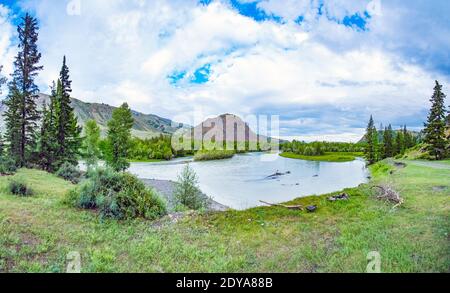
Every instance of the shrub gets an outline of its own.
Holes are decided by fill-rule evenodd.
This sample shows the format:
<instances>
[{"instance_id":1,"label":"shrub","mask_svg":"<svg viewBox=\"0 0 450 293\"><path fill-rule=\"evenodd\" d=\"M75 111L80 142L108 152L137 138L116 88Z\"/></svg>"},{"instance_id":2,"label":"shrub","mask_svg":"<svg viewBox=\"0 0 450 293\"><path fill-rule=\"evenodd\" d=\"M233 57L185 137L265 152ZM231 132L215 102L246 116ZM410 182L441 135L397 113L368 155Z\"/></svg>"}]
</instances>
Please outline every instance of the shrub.
<instances>
[{"instance_id":1,"label":"shrub","mask_svg":"<svg viewBox=\"0 0 450 293\"><path fill-rule=\"evenodd\" d=\"M177 205L181 205L189 208L194 210L198 210L206 207L207 203L207 199L201 193L198 187L198 178L196 174L192 168L188 164L178 176L178 181L174 193L174 197Z\"/></svg>"},{"instance_id":2,"label":"shrub","mask_svg":"<svg viewBox=\"0 0 450 293\"><path fill-rule=\"evenodd\" d=\"M71 164L67 162L65 162L59 169L55 174L59 177L60 177L75 184L76 184L80 181L82 174L78 167Z\"/></svg>"},{"instance_id":3,"label":"shrub","mask_svg":"<svg viewBox=\"0 0 450 293\"><path fill-rule=\"evenodd\" d=\"M102 217L118 219L144 218L149 219L156 219L166 214L166 205L156 193L152 190L148 190L142 182L134 176L128 173L122 173L116 172L110 169L98 169L89 173L89 179L84 182L76 189L70 192L67 199L69 203L77 207L87 209L97 209Z\"/></svg>"},{"instance_id":4,"label":"shrub","mask_svg":"<svg viewBox=\"0 0 450 293\"><path fill-rule=\"evenodd\" d=\"M34 193L32 189L24 182L16 179L11 179L9 182L9 190L11 193L11 194L23 197L28 197L33 195Z\"/></svg>"},{"instance_id":5,"label":"shrub","mask_svg":"<svg viewBox=\"0 0 450 293\"><path fill-rule=\"evenodd\" d=\"M9 158L0 157L0 174L8 175L12 175L13 174L17 171L17 167L15 162L13 159Z\"/></svg>"}]
</instances>

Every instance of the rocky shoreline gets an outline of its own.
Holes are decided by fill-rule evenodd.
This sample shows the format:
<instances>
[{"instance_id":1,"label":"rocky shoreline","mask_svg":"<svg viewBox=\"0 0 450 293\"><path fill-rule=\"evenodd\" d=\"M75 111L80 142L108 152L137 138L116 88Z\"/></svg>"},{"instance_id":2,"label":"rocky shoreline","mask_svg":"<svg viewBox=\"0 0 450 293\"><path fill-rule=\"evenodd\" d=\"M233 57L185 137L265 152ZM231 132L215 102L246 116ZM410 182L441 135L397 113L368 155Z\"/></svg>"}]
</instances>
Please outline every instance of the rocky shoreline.
<instances>
[{"instance_id":1,"label":"rocky shoreline","mask_svg":"<svg viewBox=\"0 0 450 293\"><path fill-rule=\"evenodd\" d=\"M147 186L156 190L167 202L168 206L170 210L174 208L173 203L174 191L177 183L172 181L166 180L144 179L139 179ZM206 208L210 211L225 211L229 209L228 207L215 201L207 196L205 193L201 193L204 198L207 198L208 202L208 207Z\"/></svg>"}]
</instances>

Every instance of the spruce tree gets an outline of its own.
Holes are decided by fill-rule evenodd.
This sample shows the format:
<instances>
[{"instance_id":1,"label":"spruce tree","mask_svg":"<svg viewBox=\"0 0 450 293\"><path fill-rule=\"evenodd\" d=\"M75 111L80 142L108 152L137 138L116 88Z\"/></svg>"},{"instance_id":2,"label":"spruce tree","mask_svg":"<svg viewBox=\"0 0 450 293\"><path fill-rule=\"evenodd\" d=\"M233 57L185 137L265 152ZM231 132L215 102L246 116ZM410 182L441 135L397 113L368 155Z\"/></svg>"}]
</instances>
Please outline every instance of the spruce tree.
<instances>
[{"instance_id":1,"label":"spruce tree","mask_svg":"<svg viewBox=\"0 0 450 293\"><path fill-rule=\"evenodd\" d=\"M66 57L64 56L59 80L58 80L56 93L56 97L57 136L58 149L56 165L59 167L66 162L77 166L80 149L82 143L81 134L82 129L78 126L78 122L73 109L71 106L70 94L72 91L71 86L71 82L69 75L69 70L66 64Z\"/></svg>"},{"instance_id":2,"label":"spruce tree","mask_svg":"<svg viewBox=\"0 0 450 293\"><path fill-rule=\"evenodd\" d=\"M365 150L365 156L369 164L374 164L378 159L378 134L375 126L374 125L373 117L371 116L368 124L366 132L366 136L367 144Z\"/></svg>"},{"instance_id":3,"label":"spruce tree","mask_svg":"<svg viewBox=\"0 0 450 293\"><path fill-rule=\"evenodd\" d=\"M113 111L112 118L108 123L108 136L107 134L108 147L106 159L108 165L117 171L124 171L129 167L129 163L127 159L131 141L131 129L134 123L131 111L126 103Z\"/></svg>"},{"instance_id":4,"label":"spruce tree","mask_svg":"<svg viewBox=\"0 0 450 293\"><path fill-rule=\"evenodd\" d=\"M388 158L393 157L393 135L392 126L390 125L387 127L386 128L383 137L383 143L384 141L383 149L383 158Z\"/></svg>"},{"instance_id":5,"label":"spruce tree","mask_svg":"<svg viewBox=\"0 0 450 293\"><path fill-rule=\"evenodd\" d=\"M395 141L395 149L394 153L395 155L404 154L405 147L404 146L404 141L403 132L402 130L398 130L396 134Z\"/></svg>"},{"instance_id":6,"label":"spruce tree","mask_svg":"<svg viewBox=\"0 0 450 293\"><path fill-rule=\"evenodd\" d=\"M424 140L427 145L427 149L431 156L437 160L443 159L445 155L446 142L445 133L445 119L446 111L445 107L444 102L446 96L442 91L442 87L437 80L434 90L434 93L430 101L432 105L428 118L427 122L425 125L425 138Z\"/></svg>"},{"instance_id":7,"label":"spruce tree","mask_svg":"<svg viewBox=\"0 0 450 293\"><path fill-rule=\"evenodd\" d=\"M56 162L58 150L57 134L56 99L57 100L55 83L53 83L51 96L48 108L46 104L43 105L43 110L40 136L39 143L39 164L43 170L50 172L56 171Z\"/></svg>"},{"instance_id":8,"label":"spruce tree","mask_svg":"<svg viewBox=\"0 0 450 293\"><path fill-rule=\"evenodd\" d=\"M37 123L40 117L36 105L39 90L34 81L40 71L44 67L38 65L41 57L37 47L38 33L38 27L37 20L27 13L18 27L18 44L19 51L14 62L14 71L12 75L12 79L9 85L9 95L6 101L8 108L5 117L7 128L7 139L10 145L11 156L16 162L17 166L25 166L35 148L36 142L36 132L38 128Z\"/></svg>"}]
</instances>

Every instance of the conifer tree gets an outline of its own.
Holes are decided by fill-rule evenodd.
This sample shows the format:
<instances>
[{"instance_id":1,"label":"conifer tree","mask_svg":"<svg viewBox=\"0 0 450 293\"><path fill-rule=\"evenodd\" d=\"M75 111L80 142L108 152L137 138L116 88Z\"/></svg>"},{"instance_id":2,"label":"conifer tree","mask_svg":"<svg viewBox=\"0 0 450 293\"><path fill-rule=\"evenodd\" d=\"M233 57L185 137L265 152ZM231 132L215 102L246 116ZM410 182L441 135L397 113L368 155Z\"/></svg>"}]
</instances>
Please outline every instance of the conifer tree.
<instances>
[{"instance_id":1,"label":"conifer tree","mask_svg":"<svg viewBox=\"0 0 450 293\"><path fill-rule=\"evenodd\" d=\"M4 142L2 133L0 131L0 159L2 159L4 157L5 153L5 144Z\"/></svg>"},{"instance_id":2,"label":"conifer tree","mask_svg":"<svg viewBox=\"0 0 450 293\"><path fill-rule=\"evenodd\" d=\"M18 166L25 166L26 162L31 159L31 153L35 149L36 139L37 123L40 117L36 105L39 90L34 81L39 72L43 67L38 65L41 57L37 47L38 33L38 27L37 20L27 13L18 27L18 46L19 50L14 62L14 71L12 75L12 79L9 85L9 95L6 101L8 109L5 115L5 119L7 127L7 139L10 145L10 152L12 157Z\"/></svg>"},{"instance_id":3,"label":"conifer tree","mask_svg":"<svg viewBox=\"0 0 450 293\"><path fill-rule=\"evenodd\" d=\"M367 144L365 150L365 156L369 164L374 164L378 159L378 134L375 126L374 125L373 117L371 116L368 124L366 132L366 136Z\"/></svg>"},{"instance_id":4,"label":"conifer tree","mask_svg":"<svg viewBox=\"0 0 450 293\"><path fill-rule=\"evenodd\" d=\"M424 140L427 145L427 149L432 157L433 157L437 160L443 159L445 155L446 142L445 139L445 119L446 111L444 101L446 96L442 91L442 87L437 80L434 90L434 93L430 101L432 104L428 118L427 122L425 125L425 140Z\"/></svg>"},{"instance_id":5,"label":"conifer tree","mask_svg":"<svg viewBox=\"0 0 450 293\"><path fill-rule=\"evenodd\" d=\"M55 165L58 151L57 132L56 106L56 92L55 83L53 83L51 96L48 108L44 102L43 108L41 128L39 143L39 164L43 170L50 172L56 171L56 167Z\"/></svg>"},{"instance_id":6,"label":"conifer tree","mask_svg":"<svg viewBox=\"0 0 450 293\"><path fill-rule=\"evenodd\" d=\"M404 154L405 147L404 146L404 141L403 132L402 130L398 130L396 134L395 141L395 149L394 153L395 155Z\"/></svg>"},{"instance_id":7,"label":"conifer tree","mask_svg":"<svg viewBox=\"0 0 450 293\"><path fill-rule=\"evenodd\" d=\"M108 147L106 159L107 164L117 171L124 171L129 167L129 163L127 159L131 141L131 129L134 123L131 111L126 103L113 111L112 118L108 123L108 137L107 135Z\"/></svg>"},{"instance_id":8,"label":"conifer tree","mask_svg":"<svg viewBox=\"0 0 450 293\"><path fill-rule=\"evenodd\" d=\"M78 162L79 153L82 141L80 136L82 129L78 126L78 122L73 109L71 106L70 94L72 91L71 86L71 82L69 75L69 70L66 64L66 58L64 55L62 69L61 67L60 77L57 83L56 96L56 102L57 136L58 149L56 165L59 167L66 162L76 166Z\"/></svg>"},{"instance_id":9,"label":"conifer tree","mask_svg":"<svg viewBox=\"0 0 450 293\"><path fill-rule=\"evenodd\" d=\"M383 137L384 146L383 144L383 158L388 158L393 157L393 135L392 126L390 125L385 129Z\"/></svg>"}]
</instances>

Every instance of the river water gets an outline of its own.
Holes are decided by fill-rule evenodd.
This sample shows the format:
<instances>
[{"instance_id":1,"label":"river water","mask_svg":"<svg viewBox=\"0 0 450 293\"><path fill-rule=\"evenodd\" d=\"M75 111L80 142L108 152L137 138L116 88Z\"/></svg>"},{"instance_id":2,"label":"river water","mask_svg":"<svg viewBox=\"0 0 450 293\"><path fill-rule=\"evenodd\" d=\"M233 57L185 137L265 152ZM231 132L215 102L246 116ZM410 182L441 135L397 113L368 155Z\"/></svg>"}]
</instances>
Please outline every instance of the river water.
<instances>
[{"instance_id":1,"label":"river water","mask_svg":"<svg viewBox=\"0 0 450 293\"><path fill-rule=\"evenodd\" d=\"M200 188L203 192L218 202L232 208L241 210L261 205L260 200L273 203L285 202L303 196L316 195L338 191L350 187L355 187L368 181L368 171L365 167L365 162L360 159L350 162L341 163L317 162L289 159L281 157L277 154L251 153L250 154L236 155L233 159L201 162L194 162L190 159L182 158L168 162L148 163L132 163L129 171L140 178L176 181L185 164L189 163L198 175ZM285 173L285 175L269 177L276 173Z\"/></svg>"}]
</instances>

